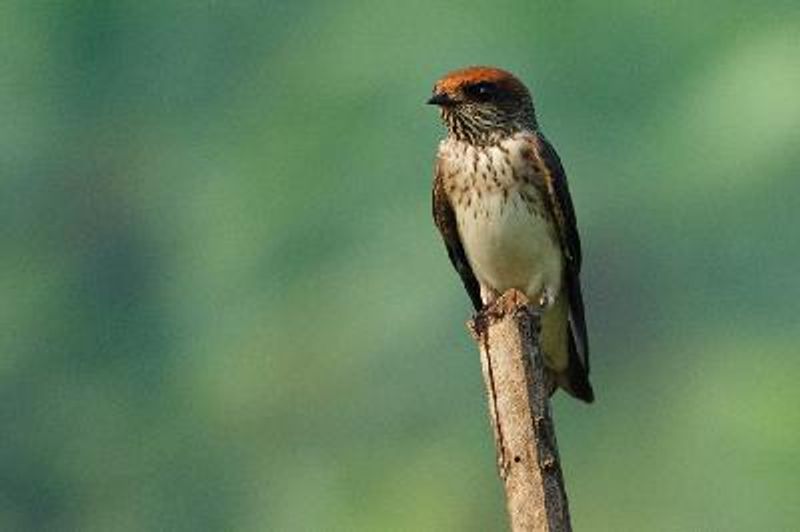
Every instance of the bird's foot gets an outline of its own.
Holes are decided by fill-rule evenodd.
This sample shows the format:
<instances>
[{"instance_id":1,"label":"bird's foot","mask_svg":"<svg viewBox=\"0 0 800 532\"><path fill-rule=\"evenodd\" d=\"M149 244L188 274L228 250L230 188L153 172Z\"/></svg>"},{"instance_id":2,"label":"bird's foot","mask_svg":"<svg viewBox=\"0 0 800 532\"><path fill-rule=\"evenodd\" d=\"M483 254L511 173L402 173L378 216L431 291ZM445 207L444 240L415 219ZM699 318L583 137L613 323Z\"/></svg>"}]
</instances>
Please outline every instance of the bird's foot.
<instances>
[{"instance_id":1,"label":"bird's foot","mask_svg":"<svg viewBox=\"0 0 800 532\"><path fill-rule=\"evenodd\" d=\"M541 310L544 310L552 306L555 302L556 297L547 289L543 290L538 298L537 302Z\"/></svg>"},{"instance_id":2,"label":"bird's foot","mask_svg":"<svg viewBox=\"0 0 800 532\"><path fill-rule=\"evenodd\" d=\"M500 316L497 309L494 307L494 303L500 298L501 293L491 288L481 284L481 295L482 307L474 313L472 321L474 325L474 330L480 335L484 335L487 333L489 324L497 320Z\"/></svg>"},{"instance_id":3,"label":"bird's foot","mask_svg":"<svg viewBox=\"0 0 800 532\"><path fill-rule=\"evenodd\" d=\"M481 284L480 289L480 293L483 304L483 311L488 307L501 296L500 292L494 289Z\"/></svg>"}]
</instances>

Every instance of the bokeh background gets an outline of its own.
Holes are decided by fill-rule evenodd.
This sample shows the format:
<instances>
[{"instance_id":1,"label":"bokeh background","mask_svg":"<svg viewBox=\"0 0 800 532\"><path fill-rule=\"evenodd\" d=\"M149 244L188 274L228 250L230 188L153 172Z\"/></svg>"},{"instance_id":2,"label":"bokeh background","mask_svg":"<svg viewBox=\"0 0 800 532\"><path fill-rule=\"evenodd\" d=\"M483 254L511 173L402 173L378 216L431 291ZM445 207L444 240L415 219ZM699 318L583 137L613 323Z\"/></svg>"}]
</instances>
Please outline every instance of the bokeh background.
<instances>
[{"instance_id":1,"label":"bokeh background","mask_svg":"<svg viewBox=\"0 0 800 532\"><path fill-rule=\"evenodd\" d=\"M470 307L429 218L433 151L442 131L435 110L423 105L436 78L453 67L489 63L511 69L533 88L541 123L565 161L582 234L596 404L588 408L560 394L555 400L558 432L575 529L588 531L795 530L800 526L800 306L798 203L800 188L800 6L795 2L465 2L111 2L78 0L0 3L0 530L142 531L147 530L498 530L506 523L476 350L463 327Z\"/></svg>"}]
</instances>

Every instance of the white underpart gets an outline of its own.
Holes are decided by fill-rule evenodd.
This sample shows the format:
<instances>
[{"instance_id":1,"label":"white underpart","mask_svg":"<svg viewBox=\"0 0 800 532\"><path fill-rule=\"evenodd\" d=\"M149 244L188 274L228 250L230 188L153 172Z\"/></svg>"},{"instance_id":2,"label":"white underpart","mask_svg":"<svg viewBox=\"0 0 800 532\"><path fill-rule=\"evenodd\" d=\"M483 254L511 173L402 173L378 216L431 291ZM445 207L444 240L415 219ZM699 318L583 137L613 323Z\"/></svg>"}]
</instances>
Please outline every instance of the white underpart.
<instances>
[{"instance_id":1,"label":"white underpart","mask_svg":"<svg viewBox=\"0 0 800 532\"><path fill-rule=\"evenodd\" d=\"M530 298L537 302L544 297L549 305L560 293L562 278L562 254L553 223L547 214L544 200L529 180L514 180L509 163L514 166L518 176L532 176L532 165L521 156L522 148L532 141L522 134L500 142L507 153L495 146L477 149L462 142L450 139L444 140L440 146L446 170L455 186L455 192L448 192L455 212L462 244L473 271L481 286L483 302L489 302L510 288L521 289ZM532 208L522 195L535 198L536 207ZM496 176L502 187L497 186L491 176ZM508 188L508 195L504 199L503 188ZM477 167L472 163L477 156ZM490 164L497 170L493 173ZM482 174L489 175L488 181ZM464 201L471 195L470 202Z\"/></svg>"}]
</instances>

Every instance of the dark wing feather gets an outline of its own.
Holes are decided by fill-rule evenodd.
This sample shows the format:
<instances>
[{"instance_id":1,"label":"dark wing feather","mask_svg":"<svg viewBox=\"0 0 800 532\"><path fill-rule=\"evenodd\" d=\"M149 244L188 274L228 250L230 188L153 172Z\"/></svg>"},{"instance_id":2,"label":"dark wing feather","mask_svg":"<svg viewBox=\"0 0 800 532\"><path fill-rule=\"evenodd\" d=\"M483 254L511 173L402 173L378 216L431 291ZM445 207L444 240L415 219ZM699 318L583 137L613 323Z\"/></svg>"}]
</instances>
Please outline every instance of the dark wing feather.
<instances>
[{"instance_id":1,"label":"dark wing feather","mask_svg":"<svg viewBox=\"0 0 800 532\"><path fill-rule=\"evenodd\" d=\"M584 309L579 276L582 258L581 247L574 210L569 192L565 173L557 153L544 136L539 134L539 154L546 169L547 196L549 205L558 229L561 247L566 259L565 270L566 289L570 307L569 318L574 345L581 363L587 374L589 370L589 350Z\"/></svg>"},{"instance_id":2,"label":"dark wing feather","mask_svg":"<svg viewBox=\"0 0 800 532\"><path fill-rule=\"evenodd\" d=\"M482 301L480 295L480 286L470 266L459 236L455 214L444 189L441 165L437 162L433 190L433 216L435 223L441 234L447 249L450 260L459 275L475 309L479 311L482 307Z\"/></svg>"},{"instance_id":3,"label":"dark wing feather","mask_svg":"<svg viewBox=\"0 0 800 532\"><path fill-rule=\"evenodd\" d=\"M568 188L566 176L560 160L555 150L544 136L539 134L539 153L548 171L547 182L548 200L558 226L562 249L568 259L567 264L568 268L574 269L576 274L579 273L582 260L581 247L574 210Z\"/></svg>"}]
</instances>

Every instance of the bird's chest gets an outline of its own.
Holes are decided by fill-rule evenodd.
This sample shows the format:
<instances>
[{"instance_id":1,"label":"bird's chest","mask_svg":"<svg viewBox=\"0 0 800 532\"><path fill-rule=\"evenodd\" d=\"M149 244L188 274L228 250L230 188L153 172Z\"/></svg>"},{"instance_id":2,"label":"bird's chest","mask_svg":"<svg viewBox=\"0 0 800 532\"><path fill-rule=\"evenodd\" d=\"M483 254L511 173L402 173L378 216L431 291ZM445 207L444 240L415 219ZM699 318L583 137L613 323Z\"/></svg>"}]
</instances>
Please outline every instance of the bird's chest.
<instances>
[{"instance_id":1,"label":"bird's chest","mask_svg":"<svg viewBox=\"0 0 800 532\"><path fill-rule=\"evenodd\" d=\"M541 176L536 176L524 159L518 153L520 148L512 143L483 149L469 148L456 157L448 159L447 190L456 215L459 235L472 268L481 283L501 292L511 288L518 288L530 294L538 293L544 288L557 293L560 286L562 266L561 252L554 226L541 191L536 181Z\"/></svg>"}]
</instances>

